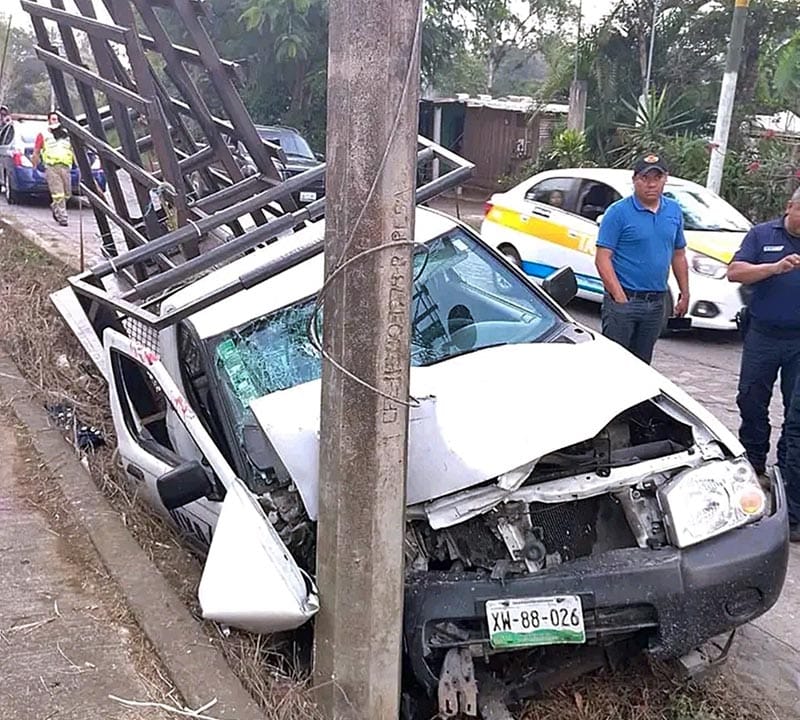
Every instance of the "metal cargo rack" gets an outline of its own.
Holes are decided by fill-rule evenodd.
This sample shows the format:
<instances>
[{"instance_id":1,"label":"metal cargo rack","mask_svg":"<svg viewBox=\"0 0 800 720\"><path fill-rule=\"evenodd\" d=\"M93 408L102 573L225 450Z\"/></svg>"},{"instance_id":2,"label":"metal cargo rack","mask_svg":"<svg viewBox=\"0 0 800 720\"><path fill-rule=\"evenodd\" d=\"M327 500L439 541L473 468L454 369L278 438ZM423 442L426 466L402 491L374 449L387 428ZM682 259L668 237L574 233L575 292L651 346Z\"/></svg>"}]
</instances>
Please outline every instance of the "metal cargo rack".
<instances>
[{"instance_id":1,"label":"metal cargo rack","mask_svg":"<svg viewBox=\"0 0 800 720\"><path fill-rule=\"evenodd\" d=\"M45 63L59 107L60 118L70 134L81 174L81 192L90 202L97 222L105 260L70 279L70 285L99 334L104 326L141 325L153 333L322 251L322 242L288 253L280 264L254 270L213 294L172 312L159 313L163 301L181 287L257 247L324 216L324 197L300 208L293 198L325 174L325 164L286 179L282 171L287 160L280 147L260 138L236 88L238 64L219 57L202 21L211 11L202 0L102 0L110 18L97 18L92 0L74 0L77 11L67 11L64 0L50 0L50 6L34 0L21 0L22 7L30 14L37 39L36 55ZM415 198L419 204L466 181L474 166L445 148L419 137L418 167L434 167L433 180L418 182ZM108 204L91 172L87 149L101 157L112 202ZM93 58L82 58L75 31L86 33ZM74 83L83 111L76 115L67 82ZM199 67L210 82L201 93L192 73ZM167 28L178 23L186 41L174 43ZM114 235L121 235L126 250L120 252ZM54 45L53 23L64 47ZM131 189L136 200L130 203L125 191ZM119 140L119 146L112 145L112 129Z\"/></svg>"}]
</instances>

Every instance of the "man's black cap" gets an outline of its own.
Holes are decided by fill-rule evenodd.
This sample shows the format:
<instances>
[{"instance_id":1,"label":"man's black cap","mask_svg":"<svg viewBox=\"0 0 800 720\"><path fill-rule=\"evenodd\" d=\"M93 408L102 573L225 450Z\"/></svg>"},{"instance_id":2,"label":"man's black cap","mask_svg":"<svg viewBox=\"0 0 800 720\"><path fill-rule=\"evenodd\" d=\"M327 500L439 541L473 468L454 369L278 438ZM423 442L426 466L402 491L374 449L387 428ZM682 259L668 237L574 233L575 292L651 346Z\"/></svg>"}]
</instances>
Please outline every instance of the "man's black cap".
<instances>
[{"instance_id":1,"label":"man's black cap","mask_svg":"<svg viewBox=\"0 0 800 720\"><path fill-rule=\"evenodd\" d=\"M668 173L668 169L665 160L655 153L649 153L637 159L633 167L633 174L636 175L652 170L656 170L662 173Z\"/></svg>"},{"instance_id":2,"label":"man's black cap","mask_svg":"<svg viewBox=\"0 0 800 720\"><path fill-rule=\"evenodd\" d=\"M8 106L6 105L0 105L0 112L3 112L8 113L9 111Z\"/></svg>"}]
</instances>

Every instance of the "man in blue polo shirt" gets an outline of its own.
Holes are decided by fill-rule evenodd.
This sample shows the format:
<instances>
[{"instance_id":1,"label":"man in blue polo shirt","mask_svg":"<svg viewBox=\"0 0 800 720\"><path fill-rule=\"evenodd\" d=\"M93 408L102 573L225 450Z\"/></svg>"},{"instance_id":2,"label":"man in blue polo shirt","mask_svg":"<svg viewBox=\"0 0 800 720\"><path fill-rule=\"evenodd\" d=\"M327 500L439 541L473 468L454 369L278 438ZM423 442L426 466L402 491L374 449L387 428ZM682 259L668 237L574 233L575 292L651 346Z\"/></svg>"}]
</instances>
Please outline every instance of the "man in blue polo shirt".
<instances>
[{"instance_id":1,"label":"man in blue polo shirt","mask_svg":"<svg viewBox=\"0 0 800 720\"><path fill-rule=\"evenodd\" d=\"M687 313L689 301L688 276L682 211L677 202L662 195L668 174L665 162L655 154L648 154L636 162L633 169L633 195L613 203L603 216L596 245L596 265L605 290L601 313L603 334L625 347L646 363L650 364L656 341L662 330L665 312L665 303L669 302L668 277L671 266L681 291L673 312L680 317Z\"/></svg>"},{"instance_id":2,"label":"man in blue polo shirt","mask_svg":"<svg viewBox=\"0 0 800 720\"><path fill-rule=\"evenodd\" d=\"M758 473L764 473L770 444L769 406L774 385L780 373L782 395L786 420L777 448L778 464L787 480L787 492L789 496L790 520L794 527L793 539L800 540L800 467L796 467L800 457L800 419L791 416L800 411L797 402L794 414L790 409L790 402L800 377L800 252L800 188L791 196L785 215L781 218L754 226L745 237L728 270L728 280L751 286L752 294L748 308L737 400L741 417L739 436L751 463ZM787 445L793 445L794 460L788 456Z\"/></svg>"}]
</instances>

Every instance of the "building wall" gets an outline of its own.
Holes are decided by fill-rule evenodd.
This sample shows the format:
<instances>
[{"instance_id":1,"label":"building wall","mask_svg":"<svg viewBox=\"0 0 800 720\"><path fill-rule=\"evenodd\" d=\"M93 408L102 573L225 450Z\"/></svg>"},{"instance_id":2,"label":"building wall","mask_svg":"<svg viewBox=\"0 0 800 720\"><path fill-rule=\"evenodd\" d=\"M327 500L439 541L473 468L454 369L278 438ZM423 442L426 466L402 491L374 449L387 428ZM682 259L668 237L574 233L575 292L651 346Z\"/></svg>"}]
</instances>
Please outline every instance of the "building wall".
<instances>
[{"instance_id":1,"label":"building wall","mask_svg":"<svg viewBox=\"0 0 800 720\"><path fill-rule=\"evenodd\" d=\"M475 164L475 172L470 184L489 189L498 187L498 177L513 172L522 162L535 156L538 147L537 136L527 124L528 117L525 113L481 107L466 107L462 155Z\"/></svg>"}]
</instances>

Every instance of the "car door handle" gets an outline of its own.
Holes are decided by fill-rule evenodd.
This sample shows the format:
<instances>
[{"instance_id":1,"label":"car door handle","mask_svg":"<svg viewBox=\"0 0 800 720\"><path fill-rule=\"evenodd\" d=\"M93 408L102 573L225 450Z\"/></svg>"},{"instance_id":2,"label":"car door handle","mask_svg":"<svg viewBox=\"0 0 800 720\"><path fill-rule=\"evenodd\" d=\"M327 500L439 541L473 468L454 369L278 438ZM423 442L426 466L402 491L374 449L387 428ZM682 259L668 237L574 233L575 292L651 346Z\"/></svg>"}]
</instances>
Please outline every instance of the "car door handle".
<instances>
[{"instance_id":1,"label":"car door handle","mask_svg":"<svg viewBox=\"0 0 800 720\"><path fill-rule=\"evenodd\" d=\"M128 464L126 470L129 475L134 478L140 481L144 481L145 478L144 473L140 468L132 464Z\"/></svg>"},{"instance_id":2,"label":"car door handle","mask_svg":"<svg viewBox=\"0 0 800 720\"><path fill-rule=\"evenodd\" d=\"M550 216L550 212L545 210L539 209L538 208L533 210L533 214L545 218L549 218Z\"/></svg>"}]
</instances>

